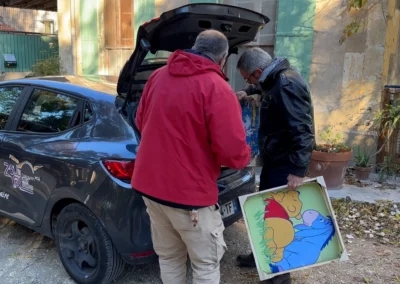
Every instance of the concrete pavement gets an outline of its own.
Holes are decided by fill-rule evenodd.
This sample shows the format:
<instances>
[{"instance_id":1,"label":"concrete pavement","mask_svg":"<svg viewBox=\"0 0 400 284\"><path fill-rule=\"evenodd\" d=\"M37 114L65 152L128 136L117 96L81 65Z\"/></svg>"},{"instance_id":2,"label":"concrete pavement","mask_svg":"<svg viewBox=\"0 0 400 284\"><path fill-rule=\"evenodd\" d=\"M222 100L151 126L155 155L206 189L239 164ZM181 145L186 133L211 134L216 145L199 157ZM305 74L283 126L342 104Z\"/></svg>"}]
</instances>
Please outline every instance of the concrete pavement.
<instances>
[{"instance_id":1,"label":"concrete pavement","mask_svg":"<svg viewBox=\"0 0 400 284\"><path fill-rule=\"evenodd\" d=\"M328 190L328 193L331 198L336 199L344 198L349 197L354 201L365 202L373 203L379 200L391 201L396 203L400 203L400 180L392 179L388 180L388 183L399 189L385 189L386 187L381 184L382 183L377 182L378 178L377 174L371 174L370 180L365 183L364 187L360 187L348 184L344 184L342 188L338 190ZM256 174L256 181L259 182L261 172L261 168L255 168Z\"/></svg>"}]
</instances>

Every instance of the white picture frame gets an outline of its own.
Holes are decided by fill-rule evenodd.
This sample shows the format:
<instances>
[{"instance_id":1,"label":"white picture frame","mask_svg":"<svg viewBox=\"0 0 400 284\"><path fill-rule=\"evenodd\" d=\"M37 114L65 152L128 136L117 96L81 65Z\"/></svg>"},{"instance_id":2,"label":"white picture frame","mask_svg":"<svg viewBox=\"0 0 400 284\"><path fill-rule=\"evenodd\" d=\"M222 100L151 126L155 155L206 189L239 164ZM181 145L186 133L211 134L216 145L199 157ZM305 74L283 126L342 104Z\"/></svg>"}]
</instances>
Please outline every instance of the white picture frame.
<instances>
[{"instance_id":1,"label":"white picture frame","mask_svg":"<svg viewBox=\"0 0 400 284\"><path fill-rule=\"evenodd\" d=\"M239 201L243 215L252 251L254 256L259 277L261 281L269 279L279 275L310 268L328 264L334 262L348 261L348 255L340 231L329 196L323 176L319 177L305 180L303 185L300 189L308 186L309 183L319 184L325 205L330 215L331 220L335 230L335 237L337 241L340 252L337 257L324 261L287 270L278 272L274 272L266 273L261 267L260 263L261 259L259 259L255 244L252 237L249 222L249 218L253 218L253 216L247 216L245 208L245 205L248 199L255 196L261 196L270 193L288 192L289 190L286 185L245 195L239 197ZM304 212L308 210L304 210Z\"/></svg>"}]
</instances>

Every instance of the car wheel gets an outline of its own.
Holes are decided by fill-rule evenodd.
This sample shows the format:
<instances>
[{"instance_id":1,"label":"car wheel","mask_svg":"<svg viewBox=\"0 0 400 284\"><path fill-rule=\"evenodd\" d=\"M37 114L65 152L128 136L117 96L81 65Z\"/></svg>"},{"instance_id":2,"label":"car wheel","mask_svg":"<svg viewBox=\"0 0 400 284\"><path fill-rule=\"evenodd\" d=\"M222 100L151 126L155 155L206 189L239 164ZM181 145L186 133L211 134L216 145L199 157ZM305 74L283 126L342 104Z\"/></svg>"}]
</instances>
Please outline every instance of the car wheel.
<instances>
[{"instance_id":1,"label":"car wheel","mask_svg":"<svg viewBox=\"0 0 400 284\"><path fill-rule=\"evenodd\" d=\"M119 255L103 225L88 208L80 204L75 203L66 206L60 213L57 219L55 236L56 240L57 250L62 263L70 276L78 283L92 284L109 283L120 275L124 269L125 263Z\"/></svg>"}]
</instances>

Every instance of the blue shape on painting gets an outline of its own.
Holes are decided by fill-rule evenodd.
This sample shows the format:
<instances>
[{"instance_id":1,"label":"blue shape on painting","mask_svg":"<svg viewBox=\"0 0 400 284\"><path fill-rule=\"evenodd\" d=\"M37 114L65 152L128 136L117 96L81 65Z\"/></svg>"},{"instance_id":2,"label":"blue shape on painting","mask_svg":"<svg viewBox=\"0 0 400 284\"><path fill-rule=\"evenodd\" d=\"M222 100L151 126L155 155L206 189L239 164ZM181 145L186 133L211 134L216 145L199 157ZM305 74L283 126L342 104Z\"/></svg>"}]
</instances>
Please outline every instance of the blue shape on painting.
<instances>
[{"instance_id":1,"label":"blue shape on painting","mask_svg":"<svg viewBox=\"0 0 400 284\"><path fill-rule=\"evenodd\" d=\"M259 117L259 107L253 106L253 105L246 102L242 102L241 104L242 110L242 118L244 126L246 133L246 141L249 146L250 146L253 158L257 155L259 151L258 148L258 139Z\"/></svg>"},{"instance_id":2,"label":"blue shape on painting","mask_svg":"<svg viewBox=\"0 0 400 284\"><path fill-rule=\"evenodd\" d=\"M323 249L325 248L335 235L335 229L331 217L325 217L315 210L308 210L303 213L303 223L293 227L298 231L295 233L294 240L286 247L285 247L282 260L276 263L269 265L273 273L279 272L311 265L316 263Z\"/></svg>"}]
</instances>

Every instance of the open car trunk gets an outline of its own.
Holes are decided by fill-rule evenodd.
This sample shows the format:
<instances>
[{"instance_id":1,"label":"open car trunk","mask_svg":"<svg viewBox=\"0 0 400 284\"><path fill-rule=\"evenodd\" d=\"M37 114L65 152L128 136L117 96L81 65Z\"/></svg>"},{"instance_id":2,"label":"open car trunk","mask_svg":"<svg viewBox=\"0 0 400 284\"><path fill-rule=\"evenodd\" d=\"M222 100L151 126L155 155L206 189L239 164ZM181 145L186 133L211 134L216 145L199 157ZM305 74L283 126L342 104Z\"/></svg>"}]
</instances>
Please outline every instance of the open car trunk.
<instances>
[{"instance_id":1,"label":"open car trunk","mask_svg":"<svg viewBox=\"0 0 400 284\"><path fill-rule=\"evenodd\" d=\"M189 49L193 47L196 38L199 33L208 29L215 29L225 34L229 43L229 54L237 53L238 46L254 41L258 33L269 21L267 17L259 13L239 7L219 4L189 4L164 13L158 18L153 19L139 27L136 39L136 46L134 52L124 66L119 77L117 87L118 96L116 100L116 105L122 115L135 130L140 142L140 134L135 124L134 120L139 102L145 85L148 79L153 72L167 63L168 56L159 57L157 53L170 53L180 49ZM227 172L228 168L222 171Z\"/></svg>"},{"instance_id":2,"label":"open car trunk","mask_svg":"<svg viewBox=\"0 0 400 284\"><path fill-rule=\"evenodd\" d=\"M229 42L229 53L237 53L238 46L254 41L258 33L269 20L266 16L253 11L238 7L219 4L190 4L164 13L158 18L153 19L139 27L136 39L136 46L134 52L124 66L119 76L117 88L118 95L122 97L127 101L131 101L133 95L137 89L136 85L144 83L151 74L136 76L139 73L154 70L165 64L165 60L153 61L149 64L144 60L149 52L153 54L159 51L173 52L178 49L188 49L192 47L198 34L203 31L209 29L215 29L225 34Z\"/></svg>"}]
</instances>

